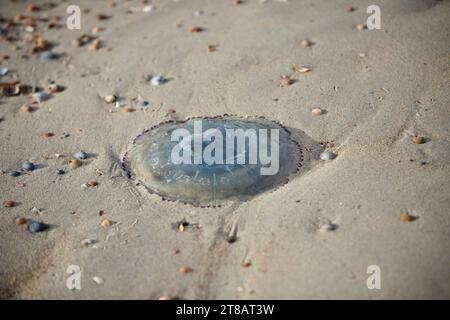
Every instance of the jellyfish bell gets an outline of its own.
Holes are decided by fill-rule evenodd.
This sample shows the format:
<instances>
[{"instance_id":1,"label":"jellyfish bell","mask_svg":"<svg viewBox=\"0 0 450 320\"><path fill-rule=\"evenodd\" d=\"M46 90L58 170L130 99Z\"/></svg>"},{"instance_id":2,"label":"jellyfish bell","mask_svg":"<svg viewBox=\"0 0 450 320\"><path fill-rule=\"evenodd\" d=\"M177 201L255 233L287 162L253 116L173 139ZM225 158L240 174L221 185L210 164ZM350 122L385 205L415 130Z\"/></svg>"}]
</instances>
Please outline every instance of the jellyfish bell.
<instances>
[{"instance_id":1,"label":"jellyfish bell","mask_svg":"<svg viewBox=\"0 0 450 320\"><path fill-rule=\"evenodd\" d=\"M302 164L302 148L291 136L289 131L278 123L261 118L242 118L229 116L165 122L155 126L136 137L123 158L123 167L132 179L137 181L152 193L156 193L166 199L199 205L217 204L227 201L246 201L260 193L277 187L286 183Z\"/></svg>"}]
</instances>

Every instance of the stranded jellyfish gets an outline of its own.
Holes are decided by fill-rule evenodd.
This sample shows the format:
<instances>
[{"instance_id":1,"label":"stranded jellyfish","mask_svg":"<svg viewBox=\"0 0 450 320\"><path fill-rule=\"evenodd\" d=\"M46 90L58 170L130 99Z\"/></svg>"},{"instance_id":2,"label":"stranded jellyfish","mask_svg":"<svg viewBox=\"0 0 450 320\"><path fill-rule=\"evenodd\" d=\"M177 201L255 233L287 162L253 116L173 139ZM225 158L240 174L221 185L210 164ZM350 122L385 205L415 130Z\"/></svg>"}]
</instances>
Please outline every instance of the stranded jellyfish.
<instances>
[{"instance_id":1,"label":"stranded jellyfish","mask_svg":"<svg viewBox=\"0 0 450 320\"><path fill-rule=\"evenodd\" d=\"M245 201L262 192L285 184L292 175L298 172L302 164L302 148L291 136L290 131L278 123L261 118L241 118L229 116L219 116L210 118L193 118L182 121L168 121L155 126L136 137L123 158L123 167L131 178L143 185L149 192L159 194L164 199L199 205L215 205L228 200L235 201Z\"/></svg>"}]
</instances>

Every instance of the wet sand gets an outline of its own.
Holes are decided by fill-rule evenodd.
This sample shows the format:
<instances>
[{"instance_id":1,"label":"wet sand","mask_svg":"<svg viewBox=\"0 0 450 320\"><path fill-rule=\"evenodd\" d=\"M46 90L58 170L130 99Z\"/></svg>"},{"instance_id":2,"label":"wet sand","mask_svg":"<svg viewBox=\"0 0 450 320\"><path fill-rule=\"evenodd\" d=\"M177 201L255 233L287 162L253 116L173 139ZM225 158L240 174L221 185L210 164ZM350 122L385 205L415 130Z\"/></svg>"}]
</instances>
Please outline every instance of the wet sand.
<instances>
[{"instance_id":1,"label":"wet sand","mask_svg":"<svg viewBox=\"0 0 450 320\"><path fill-rule=\"evenodd\" d=\"M65 29L66 2L54 1L58 6L29 13L25 2L0 1L1 16L8 20L19 14L50 17L62 16L61 27L47 29L49 22L36 22L35 30L25 30L23 19L11 32L15 39L0 38L0 54L10 56L0 64L9 70L0 83L19 81L24 86L47 88L49 79L66 88L43 103L33 104L33 112L21 112L21 105L32 103L29 93L0 99L0 202L15 201L14 207L0 207L0 294L3 298L120 299L157 299L161 297L191 299L349 299L411 299L450 298L450 211L450 94L450 55L450 1L419 0L373 1L247 1L235 6L232 1L155 1L143 5L135 1L118 1L111 9L106 1L72 1L90 10L82 15L81 30ZM221 208L201 208L165 201L135 185L121 169L120 160L133 138L146 129L167 119L226 114L265 116L310 138L311 160L307 168L286 185L242 203L225 203ZM366 22L368 4L379 4L382 14L382 30L357 30L354 25ZM48 61L29 51L34 47L33 32L50 42L61 57ZM381 290L369 290L366 285L368 265L378 265L381 270ZM35 235L23 225L15 225L17 216L50 224L50 229ZM81 290L67 290L67 269L71 264L81 267ZM92 34L93 27L100 27L98 48L72 45L83 34ZM102 99L114 94L136 111L127 113ZM14 178L8 174L29 160L39 166L35 170ZM68 161L80 150L90 153L79 168L70 169ZM333 161L322 161L315 150L325 148L339 155ZM147 77L161 73L171 81L159 86L151 86ZM307 73L292 72L293 63L311 67ZM295 83L280 87L280 76L291 75ZM321 233L321 225L330 223L338 228ZM327 111L318 117L310 112L315 107ZM189 222L181 233L176 223L184 220ZM402 221L401 215L407 213L416 218L412 221ZM425 137L425 144L415 144L414 136ZM94 187L81 186L92 179L99 183ZM150 102L147 107L138 106L138 98ZM83 246L82 239L97 240L94 244ZM113 226L100 226L106 218L113 222ZM203 28L202 32L189 32L194 25ZM308 48L300 44L307 38L313 44ZM99 21L95 16L100 13L110 17ZM98 285L92 278L99 277L104 281ZM34 207L41 209L40 214L29 210ZM237 241L226 241L231 233ZM152 4L150 12L141 9ZM193 15L199 9L204 15ZM190 272L180 272L186 266Z\"/></svg>"}]
</instances>

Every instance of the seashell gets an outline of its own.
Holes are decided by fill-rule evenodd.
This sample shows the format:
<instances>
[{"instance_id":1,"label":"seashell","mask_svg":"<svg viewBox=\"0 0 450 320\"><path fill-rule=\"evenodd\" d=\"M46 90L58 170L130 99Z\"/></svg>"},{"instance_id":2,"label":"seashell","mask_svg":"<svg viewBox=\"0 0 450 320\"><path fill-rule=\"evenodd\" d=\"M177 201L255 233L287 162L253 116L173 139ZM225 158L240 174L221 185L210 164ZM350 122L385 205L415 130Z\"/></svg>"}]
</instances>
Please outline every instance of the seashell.
<instances>
[{"instance_id":1,"label":"seashell","mask_svg":"<svg viewBox=\"0 0 450 320\"><path fill-rule=\"evenodd\" d=\"M129 105L127 105L123 108L123 112L134 112L135 110L134 108Z\"/></svg>"},{"instance_id":2,"label":"seashell","mask_svg":"<svg viewBox=\"0 0 450 320\"><path fill-rule=\"evenodd\" d=\"M4 207L9 208L13 207L17 204L13 201L7 200L8 201L4 201L3 204Z\"/></svg>"},{"instance_id":3,"label":"seashell","mask_svg":"<svg viewBox=\"0 0 450 320\"><path fill-rule=\"evenodd\" d=\"M357 30L362 31L366 29L367 29L367 25L365 24L363 24L359 23L361 24L356 24L355 27Z\"/></svg>"},{"instance_id":4,"label":"seashell","mask_svg":"<svg viewBox=\"0 0 450 320\"><path fill-rule=\"evenodd\" d=\"M157 76L153 76L150 81L150 84L154 86L159 86L167 82L167 79L161 75L155 75Z\"/></svg>"},{"instance_id":5,"label":"seashell","mask_svg":"<svg viewBox=\"0 0 450 320\"><path fill-rule=\"evenodd\" d=\"M50 95L44 92L37 92L31 95L31 97L33 102L40 103L45 101L49 99L50 99Z\"/></svg>"},{"instance_id":6,"label":"seashell","mask_svg":"<svg viewBox=\"0 0 450 320\"><path fill-rule=\"evenodd\" d=\"M331 223L327 223L327 224L322 225L319 230L322 232L333 231L337 229L339 227L335 224Z\"/></svg>"},{"instance_id":7,"label":"seashell","mask_svg":"<svg viewBox=\"0 0 450 320\"><path fill-rule=\"evenodd\" d=\"M27 171L31 171L35 170L35 165L31 162L26 162L21 165L22 170Z\"/></svg>"},{"instance_id":8,"label":"seashell","mask_svg":"<svg viewBox=\"0 0 450 320\"><path fill-rule=\"evenodd\" d=\"M412 139L415 144L424 144L426 141L424 137L420 136L414 136L416 137L412 137L414 138Z\"/></svg>"},{"instance_id":9,"label":"seashell","mask_svg":"<svg viewBox=\"0 0 450 320\"><path fill-rule=\"evenodd\" d=\"M179 272L184 274L189 273L193 270L192 269L188 267L181 267L179 270Z\"/></svg>"},{"instance_id":10,"label":"seashell","mask_svg":"<svg viewBox=\"0 0 450 320\"><path fill-rule=\"evenodd\" d=\"M95 276L94 278L93 276L93 281L97 284L99 285L103 283L104 281L103 279L97 276Z\"/></svg>"},{"instance_id":11,"label":"seashell","mask_svg":"<svg viewBox=\"0 0 450 320\"><path fill-rule=\"evenodd\" d=\"M113 225L115 223L112 220L106 219L102 221L101 224L102 227L109 227Z\"/></svg>"},{"instance_id":12,"label":"seashell","mask_svg":"<svg viewBox=\"0 0 450 320\"><path fill-rule=\"evenodd\" d=\"M98 186L98 182L94 180L90 180L92 181L89 181L85 184L89 187L94 187Z\"/></svg>"},{"instance_id":13,"label":"seashell","mask_svg":"<svg viewBox=\"0 0 450 320\"><path fill-rule=\"evenodd\" d=\"M151 5L146 5L148 6L144 6L142 9L142 10L144 13L148 13L154 9L155 8Z\"/></svg>"},{"instance_id":14,"label":"seashell","mask_svg":"<svg viewBox=\"0 0 450 320\"><path fill-rule=\"evenodd\" d=\"M71 159L70 161L69 159L69 164L70 168L74 169L79 167L83 164L82 163L80 160L76 159Z\"/></svg>"},{"instance_id":15,"label":"seashell","mask_svg":"<svg viewBox=\"0 0 450 320\"><path fill-rule=\"evenodd\" d=\"M44 223L33 221L32 223L28 225L28 230L32 233L38 233L47 230L49 227L50 226Z\"/></svg>"},{"instance_id":16,"label":"seashell","mask_svg":"<svg viewBox=\"0 0 450 320\"><path fill-rule=\"evenodd\" d=\"M109 103L113 103L116 102L117 98L115 95L109 95L104 98L105 102Z\"/></svg>"},{"instance_id":17,"label":"seashell","mask_svg":"<svg viewBox=\"0 0 450 320\"><path fill-rule=\"evenodd\" d=\"M192 33L198 33L204 31L204 28L197 26L193 26L189 28L189 31Z\"/></svg>"},{"instance_id":18,"label":"seashell","mask_svg":"<svg viewBox=\"0 0 450 320\"><path fill-rule=\"evenodd\" d=\"M25 218L21 217L17 217L15 220L15 224L18 225L22 225L26 223L28 221Z\"/></svg>"},{"instance_id":19,"label":"seashell","mask_svg":"<svg viewBox=\"0 0 450 320\"><path fill-rule=\"evenodd\" d=\"M74 158L78 160L82 160L87 159L88 155L86 152L81 150L74 154Z\"/></svg>"},{"instance_id":20,"label":"seashell","mask_svg":"<svg viewBox=\"0 0 450 320\"><path fill-rule=\"evenodd\" d=\"M24 113L29 113L33 111L33 108L27 104L25 104L20 107L20 111Z\"/></svg>"},{"instance_id":21,"label":"seashell","mask_svg":"<svg viewBox=\"0 0 450 320\"><path fill-rule=\"evenodd\" d=\"M48 91L51 93L56 93L61 92L63 91L63 87L57 84L53 83L52 83L48 85Z\"/></svg>"},{"instance_id":22,"label":"seashell","mask_svg":"<svg viewBox=\"0 0 450 320\"><path fill-rule=\"evenodd\" d=\"M10 173L9 171L9 176L13 177L17 177L21 175L21 173L17 171L11 171Z\"/></svg>"},{"instance_id":23,"label":"seashell","mask_svg":"<svg viewBox=\"0 0 450 320\"><path fill-rule=\"evenodd\" d=\"M12 83L0 83L0 89L2 90L2 94L5 96L14 96L18 95L21 91L21 88L18 82L14 82Z\"/></svg>"},{"instance_id":24,"label":"seashell","mask_svg":"<svg viewBox=\"0 0 450 320\"><path fill-rule=\"evenodd\" d=\"M304 40L302 40L300 44L301 46L307 48L307 47L311 47L312 46L312 42L306 39Z\"/></svg>"},{"instance_id":25,"label":"seashell","mask_svg":"<svg viewBox=\"0 0 450 320\"><path fill-rule=\"evenodd\" d=\"M84 246L88 246L93 244L97 242L96 241L92 239L83 239L81 242L82 245Z\"/></svg>"},{"instance_id":26,"label":"seashell","mask_svg":"<svg viewBox=\"0 0 450 320\"><path fill-rule=\"evenodd\" d=\"M417 219L417 217L413 216L408 213L403 213L402 215L401 213L400 219L401 221L406 222L411 222Z\"/></svg>"},{"instance_id":27,"label":"seashell","mask_svg":"<svg viewBox=\"0 0 450 320\"><path fill-rule=\"evenodd\" d=\"M300 73L306 73L310 71L311 71L311 69L307 67L303 66L299 64L293 64L292 69L297 72Z\"/></svg>"},{"instance_id":28,"label":"seashell","mask_svg":"<svg viewBox=\"0 0 450 320\"><path fill-rule=\"evenodd\" d=\"M323 114L323 110L319 108L315 108L311 110L311 113L314 115L321 115Z\"/></svg>"},{"instance_id":29,"label":"seashell","mask_svg":"<svg viewBox=\"0 0 450 320\"><path fill-rule=\"evenodd\" d=\"M43 60L51 61L52 60L56 60L60 57L59 54L57 54L51 51L45 51L40 54L40 58Z\"/></svg>"},{"instance_id":30,"label":"seashell","mask_svg":"<svg viewBox=\"0 0 450 320\"><path fill-rule=\"evenodd\" d=\"M0 69L0 76L4 76L8 74L9 70L7 67L3 67L1 68Z\"/></svg>"},{"instance_id":31,"label":"seashell","mask_svg":"<svg viewBox=\"0 0 450 320\"><path fill-rule=\"evenodd\" d=\"M286 75L282 76L280 82L281 80L281 85L287 87L285 86L289 86L293 84L295 82L288 76L284 76Z\"/></svg>"},{"instance_id":32,"label":"seashell","mask_svg":"<svg viewBox=\"0 0 450 320\"><path fill-rule=\"evenodd\" d=\"M336 158L338 156L335 153L326 151L320 154L320 159L326 161L332 160Z\"/></svg>"}]
</instances>

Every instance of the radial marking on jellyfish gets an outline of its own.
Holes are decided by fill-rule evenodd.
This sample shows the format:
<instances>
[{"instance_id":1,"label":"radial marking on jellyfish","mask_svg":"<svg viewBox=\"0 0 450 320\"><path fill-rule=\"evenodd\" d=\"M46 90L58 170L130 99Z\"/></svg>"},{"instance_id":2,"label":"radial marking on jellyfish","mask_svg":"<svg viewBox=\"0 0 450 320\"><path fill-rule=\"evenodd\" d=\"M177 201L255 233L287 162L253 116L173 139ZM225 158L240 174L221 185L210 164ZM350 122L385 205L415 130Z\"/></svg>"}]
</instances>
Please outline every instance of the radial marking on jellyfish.
<instances>
[{"instance_id":1,"label":"radial marking on jellyfish","mask_svg":"<svg viewBox=\"0 0 450 320\"><path fill-rule=\"evenodd\" d=\"M187 203L197 206L212 206L219 205L227 201L246 201L259 194L283 185L299 172L303 165L303 149L299 142L293 139L289 130L278 122L268 120L262 117L241 117L226 115L222 116L189 118L185 120L172 120L161 123L143 132L134 139L122 159L122 166L130 178L142 185L151 193L158 194L165 200ZM250 157L250 138L246 138L245 143L240 152L237 146L237 140L232 140L235 147L232 157L235 161L230 164L225 158L223 163L217 163L207 164L204 160L200 164L190 163L174 164L172 150L181 141L172 141L172 134L177 129L186 129L191 133L190 137L197 137L194 133L194 123L200 119L202 124L202 137L208 129L218 129L223 135L224 139L222 154L226 155L226 142L228 129L254 130L258 133L260 129L266 129L269 133L264 147L267 147L267 156L271 157L271 129L277 129L279 137L278 170L275 174L262 175L260 170L271 165L259 162L251 164ZM191 142L190 147L183 144L183 148L191 149L192 159L194 159L195 143ZM202 153L213 140L202 141L201 149ZM245 163L237 163L238 157L245 157ZM263 145L258 144L258 154Z\"/></svg>"}]
</instances>

